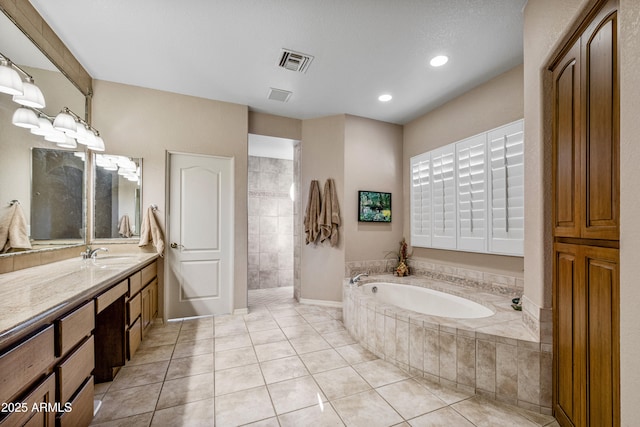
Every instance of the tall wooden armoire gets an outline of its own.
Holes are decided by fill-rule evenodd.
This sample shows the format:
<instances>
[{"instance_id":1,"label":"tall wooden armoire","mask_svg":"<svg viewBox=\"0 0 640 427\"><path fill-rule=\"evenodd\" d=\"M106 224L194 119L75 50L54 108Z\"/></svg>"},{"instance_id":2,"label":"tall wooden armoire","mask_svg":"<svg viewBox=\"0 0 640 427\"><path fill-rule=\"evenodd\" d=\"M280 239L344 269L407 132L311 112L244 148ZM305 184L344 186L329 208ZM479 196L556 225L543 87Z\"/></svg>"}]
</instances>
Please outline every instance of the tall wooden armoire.
<instances>
[{"instance_id":1,"label":"tall wooden armoire","mask_svg":"<svg viewBox=\"0 0 640 427\"><path fill-rule=\"evenodd\" d=\"M619 370L619 98L617 0L606 0L598 3L550 67L553 74L553 226L554 247L553 270L554 370L554 414L562 426L590 426L595 427L616 426L620 425Z\"/></svg>"}]
</instances>

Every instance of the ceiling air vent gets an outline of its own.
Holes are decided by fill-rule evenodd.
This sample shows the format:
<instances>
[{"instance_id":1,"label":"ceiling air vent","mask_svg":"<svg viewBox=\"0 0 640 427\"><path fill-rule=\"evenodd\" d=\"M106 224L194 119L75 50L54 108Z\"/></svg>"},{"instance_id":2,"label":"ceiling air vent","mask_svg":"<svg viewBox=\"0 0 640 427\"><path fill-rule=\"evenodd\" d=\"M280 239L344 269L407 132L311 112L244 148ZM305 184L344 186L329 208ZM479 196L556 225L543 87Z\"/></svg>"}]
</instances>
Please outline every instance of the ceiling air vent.
<instances>
[{"instance_id":1,"label":"ceiling air vent","mask_svg":"<svg viewBox=\"0 0 640 427\"><path fill-rule=\"evenodd\" d=\"M268 99L281 102L287 102L292 94L292 92L286 90L274 88L270 88L268 96Z\"/></svg>"},{"instance_id":2,"label":"ceiling air vent","mask_svg":"<svg viewBox=\"0 0 640 427\"><path fill-rule=\"evenodd\" d=\"M283 68L293 71L298 72L305 73L313 59L313 56L306 54L289 50L287 49L282 49L282 54L279 61L278 65Z\"/></svg>"}]
</instances>

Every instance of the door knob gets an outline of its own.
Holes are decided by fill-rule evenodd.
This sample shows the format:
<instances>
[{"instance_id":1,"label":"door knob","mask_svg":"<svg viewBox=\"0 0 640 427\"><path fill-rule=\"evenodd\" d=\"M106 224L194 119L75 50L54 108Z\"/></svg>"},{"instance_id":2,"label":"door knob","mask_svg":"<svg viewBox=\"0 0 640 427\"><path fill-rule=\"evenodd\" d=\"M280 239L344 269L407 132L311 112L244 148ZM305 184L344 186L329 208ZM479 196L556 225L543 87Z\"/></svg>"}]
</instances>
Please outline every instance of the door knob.
<instances>
[{"instance_id":1,"label":"door knob","mask_svg":"<svg viewBox=\"0 0 640 427\"><path fill-rule=\"evenodd\" d=\"M184 245L180 245L174 242L173 241L170 245L171 248L175 249L179 247L182 248L183 246Z\"/></svg>"}]
</instances>

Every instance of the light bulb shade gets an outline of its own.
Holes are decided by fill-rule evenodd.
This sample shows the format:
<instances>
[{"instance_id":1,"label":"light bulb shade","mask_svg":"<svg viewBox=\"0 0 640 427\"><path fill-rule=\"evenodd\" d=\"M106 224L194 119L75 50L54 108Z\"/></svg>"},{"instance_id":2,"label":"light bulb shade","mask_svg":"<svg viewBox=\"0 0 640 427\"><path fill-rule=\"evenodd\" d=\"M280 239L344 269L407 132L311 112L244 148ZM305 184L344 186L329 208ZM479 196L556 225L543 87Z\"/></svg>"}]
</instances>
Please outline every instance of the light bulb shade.
<instances>
[{"instance_id":1,"label":"light bulb shade","mask_svg":"<svg viewBox=\"0 0 640 427\"><path fill-rule=\"evenodd\" d=\"M47 141L57 143L64 143L66 140L66 136L64 132L58 131L54 129L54 131L44 136L44 139Z\"/></svg>"},{"instance_id":2,"label":"light bulb shade","mask_svg":"<svg viewBox=\"0 0 640 427\"><path fill-rule=\"evenodd\" d=\"M0 92L5 93L11 95L18 95L23 93L23 82L19 74L14 68L9 65L7 61L3 61L0 64Z\"/></svg>"},{"instance_id":3,"label":"light bulb shade","mask_svg":"<svg viewBox=\"0 0 640 427\"><path fill-rule=\"evenodd\" d=\"M101 152L105 151L105 145L103 140L101 136L97 135L95 138L94 142L90 145L88 145L88 148L97 151Z\"/></svg>"},{"instance_id":4,"label":"light bulb shade","mask_svg":"<svg viewBox=\"0 0 640 427\"><path fill-rule=\"evenodd\" d=\"M34 111L28 108L24 107L19 107L14 113L12 119L12 123L17 126L29 129L38 128L39 124L38 117Z\"/></svg>"},{"instance_id":5,"label":"light bulb shade","mask_svg":"<svg viewBox=\"0 0 640 427\"><path fill-rule=\"evenodd\" d=\"M84 145L88 145L88 133L93 133L89 131L88 131L85 126L81 123L77 125L77 130L75 133L75 138L77 142ZM68 134L71 136L71 133Z\"/></svg>"},{"instance_id":6,"label":"light bulb shade","mask_svg":"<svg viewBox=\"0 0 640 427\"><path fill-rule=\"evenodd\" d=\"M61 142L56 142L56 146L63 148L76 148L77 146L76 140L70 137L65 135L65 141Z\"/></svg>"},{"instance_id":7,"label":"light bulb shade","mask_svg":"<svg viewBox=\"0 0 640 427\"><path fill-rule=\"evenodd\" d=\"M33 134L41 136L45 136L53 132L56 132L53 127L51 122L47 119L43 117L38 117L39 127L30 129L32 130L29 131Z\"/></svg>"},{"instance_id":8,"label":"light bulb shade","mask_svg":"<svg viewBox=\"0 0 640 427\"><path fill-rule=\"evenodd\" d=\"M77 128L78 126L73 116L63 111L58 114L55 118L53 124L54 129L67 133L68 132L73 133L77 132Z\"/></svg>"},{"instance_id":9,"label":"light bulb shade","mask_svg":"<svg viewBox=\"0 0 640 427\"><path fill-rule=\"evenodd\" d=\"M23 82L23 94L18 94L13 96L13 101L19 104L30 107L37 108L45 108L45 101L44 96L42 92L36 85L31 82Z\"/></svg>"}]
</instances>

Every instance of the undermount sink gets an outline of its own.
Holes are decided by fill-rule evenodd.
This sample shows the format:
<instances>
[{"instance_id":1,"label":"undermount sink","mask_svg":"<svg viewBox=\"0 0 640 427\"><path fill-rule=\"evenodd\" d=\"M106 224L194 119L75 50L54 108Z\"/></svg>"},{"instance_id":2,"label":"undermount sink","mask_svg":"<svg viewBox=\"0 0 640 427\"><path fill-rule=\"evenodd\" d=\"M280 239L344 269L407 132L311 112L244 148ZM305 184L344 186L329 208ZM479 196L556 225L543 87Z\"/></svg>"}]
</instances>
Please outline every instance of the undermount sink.
<instances>
[{"instance_id":1,"label":"undermount sink","mask_svg":"<svg viewBox=\"0 0 640 427\"><path fill-rule=\"evenodd\" d=\"M95 264L103 264L112 263L129 262L138 259L137 255L118 254L120 255L98 255L94 258L91 259L91 262Z\"/></svg>"}]
</instances>

